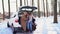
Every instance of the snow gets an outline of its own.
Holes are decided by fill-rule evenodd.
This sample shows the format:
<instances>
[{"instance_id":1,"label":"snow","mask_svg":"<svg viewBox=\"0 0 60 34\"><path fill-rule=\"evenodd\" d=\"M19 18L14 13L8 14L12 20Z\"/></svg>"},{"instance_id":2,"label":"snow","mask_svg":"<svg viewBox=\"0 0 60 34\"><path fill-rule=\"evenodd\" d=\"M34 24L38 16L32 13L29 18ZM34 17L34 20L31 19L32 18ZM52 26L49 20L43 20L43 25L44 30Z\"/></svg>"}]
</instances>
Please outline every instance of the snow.
<instances>
[{"instance_id":1,"label":"snow","mask_svg":"<svg viewBox=\"0 0 60 34\"><path fill-rule=\"evenodd\" d=\"M37 28L34 32L34 34L38 34L36 33L41 34L60 34L60 24L59 26L60 22L60 16L58 16L58 24L55 23L54 25L53 20L54 19L53 16L48 16L50 17L41 17L36 19L36 24L37 24L36 28Z\"/></svg>"},{"instance_id":2,"label":"snow","mask_svg":"<svg viewBox=\"0 0 60 34\"><path fill-rule=\"evenodd\" d=\"M13 34L13 33L12 29L7 27L7 20L6 20L0 23L0 34Z\"/></svg>"},{"instance_id":3,"label":"snow","mask_svg":"<svg viewBox=\"0 0 60 34\"><path fill-rule=\"evenodd\" d=\"M36 33L41 34L60 34L60 16L58 16L58 24L55 23L54 25L53 20L54 19L53 16L48 16L50 17L42 17L38 18L38 17L34 19L36 19L35 23L37 24L36 28L38 28L32 33L34 34L38 34ZM0 24L0 34L13 34L12 31L12 29L7 27L7 22L3 23L5 22L1 23Z\"/></svg>"},{"instance_id":4,"label":"snow","mask_svg":"<svg viewBox=\"0 0 60 34\"><path fill-rule=\"evenodd\" d=\"M13 34L12 29L10 28L0 28L0 34Z\"/></svg>"}]
</instances>

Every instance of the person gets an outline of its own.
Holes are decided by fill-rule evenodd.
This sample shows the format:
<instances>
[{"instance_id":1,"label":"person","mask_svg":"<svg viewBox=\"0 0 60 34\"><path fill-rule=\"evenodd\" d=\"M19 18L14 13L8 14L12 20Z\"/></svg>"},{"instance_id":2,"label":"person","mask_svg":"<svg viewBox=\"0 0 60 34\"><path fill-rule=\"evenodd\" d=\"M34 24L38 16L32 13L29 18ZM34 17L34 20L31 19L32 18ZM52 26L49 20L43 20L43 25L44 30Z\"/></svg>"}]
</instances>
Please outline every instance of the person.
<instances>
[{"instance_id":1,"label":"person","mask_svg":"<svg viewBox=\"0 0 60 34\"><path fill-rule=\"evenodd\" d=\"M37 9L37 7L25 6L24 6L20 8L20 11L23 11L23 16L21 18L21 24L24 31L26 31L27 28L31 33L33 29L32 24L34 27L33 23L34 25L33 21L34 23L35 19L34 20L32 14L33 10ZM29 10L30 9L32 10Z\"/></svg>"},{"instance_id":2,"label":"person","mask_svg":"<svg viewBox=\"0 0 60 34\"><path fill-rule=\"evenodd\" d=\"M21 17L21 25L24 31L25 33L26 31L26 25L27 17L27 13L28 12L24 11Z\"/></svg>"},{"instance_id":3,"label":"person","mask_svg":"<svg viewBox=\"0 0 60 34\"><path fill-rule=\"evenodd\" d=\"M32 27L33 23L32 18L33 20L33 16L32 12L28 12L27 17L28 15L27 26L27 30L28 28L29 32L32 32L33 31Z\"/></svg>"},{"instance_id":4,"label":"person","mask_svg":"<svg viewBox=\"0 0 60 34\"><path fill-rule=\"evenodd\" d=\"M24 31L25 32L29 32L27 31L28 29L30 33L31 32L33 31L33 27L31 26L35 26L32 24L34 24L34 20L32 12L24 11L20 19L20 24L21 24Z\"/></svg>"}]
</instances>

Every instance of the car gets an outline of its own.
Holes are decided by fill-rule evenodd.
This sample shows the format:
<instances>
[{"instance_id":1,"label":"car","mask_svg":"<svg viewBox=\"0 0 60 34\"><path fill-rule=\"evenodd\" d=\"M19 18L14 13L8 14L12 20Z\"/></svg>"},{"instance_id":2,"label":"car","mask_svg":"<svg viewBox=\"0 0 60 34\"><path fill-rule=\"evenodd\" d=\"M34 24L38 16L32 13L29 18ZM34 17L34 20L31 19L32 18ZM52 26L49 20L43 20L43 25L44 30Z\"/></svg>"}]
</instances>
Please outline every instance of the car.
<instances>
[{"instance_id":1,"label":"car","mask_svg":"<svg viewBox=\"0 0 60 34\"><path fill-rule=\"evenodd\" d=\"M23 29L20 23L20 21L19 21L22 15L22 11L23 12L26 10L31 12L32 11L36 9L36 7L32 7L34 8L27 6L26 6L19 8L18 11L13 13L10 18L7 24L8 27L13 27L13 30L15 33L19 31L22 32L23 32ZM36 26L33 27L36 28ZM24 8L25 8L25 9L24 10ZM31 11L31 9L32 9L32 10ZM35 30L35 29L34 28L34 30Z\"/></svg>"},{"instance_id":2,"label":"car","mask_svg":"<svg viewBox=\"0 0 60 34\"><path fill-rule=\"evenodd\" d=\"M12 15L9 20L9 25L12 25L13 22L13 26L16 27L21 27L21 26L18 21L18 12L14 12L16 13Z\"/></svg>"},{"instance_id":3,"label":"car","mask_svg":"<svg viewBox=\"0 0 60 34\"><path fill-rule=\"evenodd\" d=\"M23 29L19 21L20 16L19 18L18 13L19 12L16 12L12 14L7 24L7 26L12 28L13 32L14 33L19 32L23 32ZM20 15L21 17L21 14Z\"/></svg>"},{"instance_id":4,"label":"car","mask_svg":"<svg viewBox=\"0 0 60 34\"><path fill-rule=\"evenodd\" d=\"M8 23L11 27L12 25L13 23L13 27L21 27L21 25L19 21L20 16L22 16L22 12L18 9L18 11L17 12L13 12L13 13L10 17Z\"/></svg>"},{"instance_id":5,"label":"car","mask_svg":"<svg viewBox=\"0 0 60 34\"><path fill-rule=\"evenodd\" d=\"M21 27L21 23L20 25L19 20L20 16L22 16L22 12L26 11L25 10L30 12L38 8L34 7L28 6L21 6L23 7L19 7L18 11L12 14L9 20L9 25L12 25L12 23L14 27Z\"/></svg>"}]
</instances>

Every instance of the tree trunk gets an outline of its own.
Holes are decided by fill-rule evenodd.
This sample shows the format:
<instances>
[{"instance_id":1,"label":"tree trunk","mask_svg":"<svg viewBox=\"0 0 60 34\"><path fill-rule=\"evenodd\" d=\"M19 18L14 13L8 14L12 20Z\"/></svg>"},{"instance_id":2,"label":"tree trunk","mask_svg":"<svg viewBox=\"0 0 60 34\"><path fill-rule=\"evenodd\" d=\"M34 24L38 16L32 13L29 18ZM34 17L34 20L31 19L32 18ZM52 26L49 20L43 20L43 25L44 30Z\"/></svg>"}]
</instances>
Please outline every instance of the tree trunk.
<instances>
[{"instance_id":1,"label":"tree trunk","mask_svg":"<svg viewBox=\"0 0 60 34\"><path fill-rule=\"evenodd\" d=\"M24 0L24 5L26 5L26 0Z\"/></svg>"},{"instance_id":2,"label":"tree trunk","mask_svg":"<svg viewBox=\"0 0 60 34\"><path fill-rule=\"evenodd\" d=\"M59 4L59 17L60 15L60 2Z\"/></svg>"},{"instance_id":3,"label":"tree trunk","mask_svg":"<svg viewBox=\"0 0 60 34\"><path fill-rule=\"evenodd\" d=\"M27 1L27 7L28 5L28 0Z\"/></svg>"},{"instance_id":4,"label":"tree trunk","mask_svg":"<svg viewBox=\"0 0 60 34\"><path fill-rule=\"evenodd\" d=\"M10 0L8 0L8 4L9 14L9 19L10 17Z\"/></svg>"},{"instance_id":5,"label":"tree trunk","mask_svg":"<svg viewBox=\"0 0 60 34\"><path fill-rule=\"evenodd\" d=\"M5 20L5 16L4 7L4 0L2 0L2 4L3 12L3 20Z\"/></svg>"},{"instance_id":6,"label":"tree trunk","mask_svg":"<svg viewBox=\"0 0 60 34\"><path fill-rule=\"evenodd\" d=\"M39 0L38 1L38 17L40 17L40 5Z\"/></svg>"},{"instance_id":7,"label":"tree trunk","mask_svg":"<svg viewBox=\"0 0 60 34\"><path fill-rule=\"evenodd\" d=\"M48 18L48 1L46 0L46 6L47 16Z\"/></svg>"},{"instance_id":8,"label":"tree trunk","mask_svg":"<svg viewBox=\"0 0 60 34\"><path fill-rule=\"evenodd\" d=\"M16 12L18 8L17 1L17 0L16 1Z\"/></svg>"},{"instance_id":9,"label":"tree trunk","mask_svg":"<svg viewBox=\"0 0 60 34\"><path fill-rule=\"evenodd\" d=\"M51 4L52 8L51 16L55 15L54 14L54 0L51 0Z\"/></svg>"},{"instance_id":10,"label":"tree trunk","mask_svg":"<svg viewBox=\"0 0 60 34\"><path fill-rule=\"evenodd\" d=\"M45 5L44 0L43 0L43 4L44 14L44 18L45 16Z\"/></svg>"},{"instance_id":11,"label":"tree trunk","mask_svg":"<svg viewBox=\"0 0 60 34\"><path fill-rule=\"evenodd\" d=\"M57 20L57 0L55 0L54 3L54 23L58 23Z\"/></svg>"},{"instance_id":12,"label":"tree trunk","mask_svg":"<svg viewBox=\"0 0 60 34\"><path fill-rule=\"evenodd\" d=\"M34 3L34 0L32 0L32 7Z\"/></svg>"},{"instance_id":13,"label":"tree trunk","mask_svg":"<svg viewBox=\"0 0 60 34\"><path fill-rule=\"evenodd\" d=\"M60 15L60 8L59 10L59 17Z\"/></svg>"},{"instance_id":14,"label":"tree trunk","mask_svg":"<svg viewBox=\"0 0 60 34\"><path fill-rule=\"evenodd\" d=\"M22 6L22 0L20 0L20 6Z\"/></svg>"}]
</instances>

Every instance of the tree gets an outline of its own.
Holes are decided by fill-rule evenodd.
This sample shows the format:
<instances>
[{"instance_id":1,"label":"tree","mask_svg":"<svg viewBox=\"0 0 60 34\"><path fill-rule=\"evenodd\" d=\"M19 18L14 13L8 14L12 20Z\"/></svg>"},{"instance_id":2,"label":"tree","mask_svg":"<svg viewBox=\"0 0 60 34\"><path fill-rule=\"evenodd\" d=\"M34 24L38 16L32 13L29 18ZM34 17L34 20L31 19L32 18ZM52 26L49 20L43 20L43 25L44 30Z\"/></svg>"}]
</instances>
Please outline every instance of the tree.
<instances>
[{"instance_id":1,"label":"tree","mask_svg":"<svg viewBox=\"0 0 60 34\"><path fill-rule=\"evenodd\" d=\"M52 10L51 15L54 15L54 0L51 0L51 8Z\"/></svg>"},{"instance_id":2,"label":"tree","mask_svg":"<svg viewBox=\"0 0 60 34\"><path fill-rule=\"evenodd\" d=\"M39 0L38 1L38 17L40 17L40 5Z\"/></svg>"},{"instance_id":3,"label":"tree","mask_svg":"<svg viewBox=\"0 0 60 34\"><path fill-rule=\"evenodd\" d=\"M9 19L10 17L10 0L8 0L8 5L9 15Z\"/></svg>"},{"instance_id":4,"label":"tree","mask_svg":"<svg viewBox=\"0 0 60 34\"><path fill-rule=\"evenodd\" d=\"M54 0L54 23L58 23L57 20L57 0Z\"/></svg>"},{"instance_id":5,"label":"tree","mask_svg":"<svg viewBox=\"0 0 60 34\"><path fill-rule=\"evenodd\" d=\"M16 1L16 10L17 12L18 5L17 4L17 0Z\"/></svg>"},{"instance_id":6,"label":"tree","mask_svg":"<svg viewBox=\"0 0 60 34\"><path fill-rule=\"evenodd\" d=\"M20 6L22 6L22 0L20 0Z\"/></svg>"},{"instance_id":7,"label":"tree","mask_svg":"<svg viewBox=\"0 0 60 34\"><path fill-rule=\"evenodd\" d=\"M59 8L59 16L60 14L60 6Z\"/></svg>"},{"instance_id":8,"label":"tree","mask_svg":"<svg viewBox=\"0 0 60 34\"><path fill-rule=\"evenodd\" d=\"M32 0L32 7L34 3L34 0Z\"/></svg>"},{"instance_id":9,"label":"tree","mask_svg":"<svg viewBox=\"0 0 60 34\"><path fill-rule=\"evenodd\" d=\"M46 0L46 6L47 16L48 18L48 1Z\"/></svg>"},{"instance_id":10,"label":"tree","mask_svg":"<svg viewBox=\"0 0 60 34\"><path fill-rule=\"evenodd\" d=\"M28 5L28 0L27 1L27 7Z\"/></svg>"},{"instance_id":11,"label":"tree","mask_svg":"<svg viewBox=\"0 0 60 34\"><path fill-rule=\"evenodd\" d=\"M4 0L2 0L2 4L3 12L3 20L5 20L5 16L4 7Z\"/></svg>"},{"instance_id":12,"label":"tree","mask_svg":"<svg viewBox=\"0 0 60 34\"><path fill-rule=\"evenodd\" d=\"M45 16L45 5L44 0L43 0L43 4L44 14L44 18Z\"/></svg>"},{"instance_id":13,"label":"tree","mask_svg":"<svg viewBox=\"0 0 60 34\"><path fill-rule=\"evenodd\" d=\"M24 0L24 5L26 5L26 0Z\"/></svg>"},{"instance_id":14,"label":"tree","mask_svg":"<svg viewBox=\"0 0 60 34\"><path fill-rule=\"evenodd\" d=\"M60 14L60 0L59 1L59 16Z\"/></svg>"},{"instance_id":15,"label":"tree","mask_svg":"<svg viewBox=\"0 0 60 34\"><path fill-rule=\"evenodd\" d=\"M60 6L59 8L59 16L60 14Z\"/></svg>"}]
</instances>

